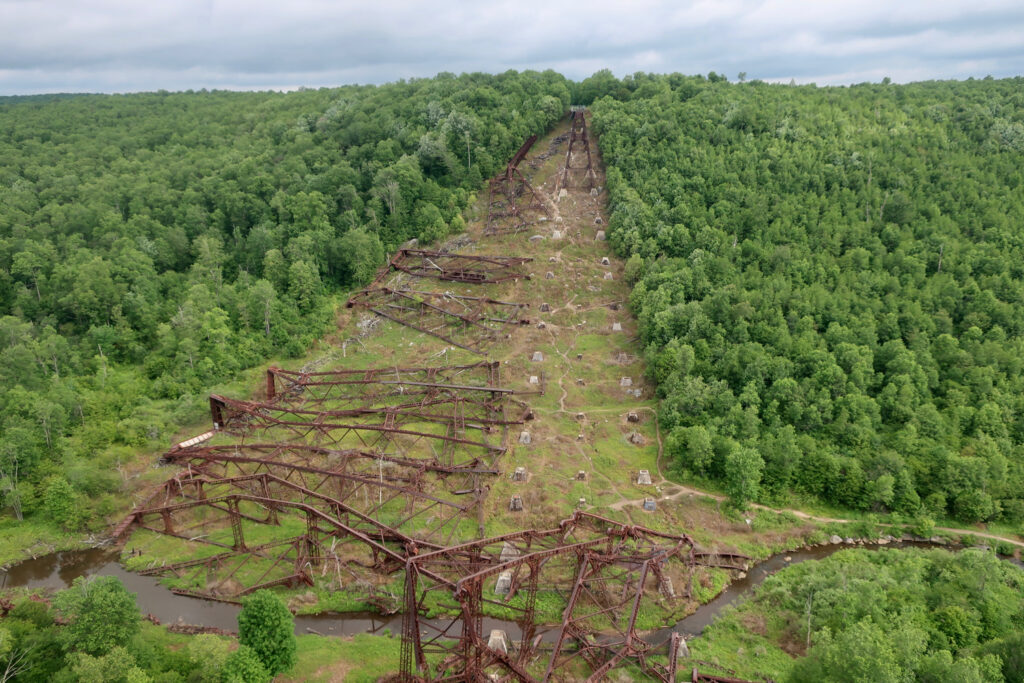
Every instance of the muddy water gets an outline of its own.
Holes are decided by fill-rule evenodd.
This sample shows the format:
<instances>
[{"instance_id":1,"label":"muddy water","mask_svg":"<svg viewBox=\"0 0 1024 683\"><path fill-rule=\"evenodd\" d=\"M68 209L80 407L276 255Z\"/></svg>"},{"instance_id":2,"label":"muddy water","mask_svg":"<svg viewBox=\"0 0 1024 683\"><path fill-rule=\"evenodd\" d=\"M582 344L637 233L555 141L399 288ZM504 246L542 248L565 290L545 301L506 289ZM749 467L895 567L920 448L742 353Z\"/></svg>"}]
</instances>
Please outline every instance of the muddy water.
<instances>
[{"instance_id":1,"label":"muddy water","mask_svg":"<svg viewBox=\"0 0 1024 683\"><path fill-rule=\"evenodd\" d=\"M68 588L78 576L117 576L130 592L136 593L138 605L142 613L152 615L165 624L180 623L218 628L232 631L237 630L237 615L240 608L236 605L176 595L153 578L126 571L118 562L118 555L102 548L54 553L23 562L5 571L0 571L0 589L17 587L57 589ZM392 635L401 635L402 618L400 614L385 616L370 612L360 613L330 614L299 616L295 619L296 633L302 634L312 632L324 635L352 635L360 633L381 633L387 628ZM520 639L521 632L517 624L486 618L482 621L484 632L494 629L504 629L510 639Z\"/></svg>"},{"instance_id":2,"label":"muddy water","mask_svg":"<svg viewBox=\"0 0 1024 683\"><path fill-rule=\"evenodd\" d=\"M840 550L856 547L863 547L868 549L889 548L922 548L943 547L925 543L902 542L885 545L851 546L841 544L820 546L774 555L750 568L744 578L734 580L713 600L700 607L692 614L679 621L674 628L665 630L665 632L676 631L689 636L701 635L705 629L719 614L724 608L750 593L770 575L788 566L812 560L821 560Z\"/></svg>"},{"instance_id":3,"label":"muddy water","mask_svg":"<svg viewBox=\"0 0 1024 683\"><path fill-rule=\"evenodd\" d=\"M129 591L136 593L138 606L143 614L151 614L162 623L182 623L231 630L236 630L239 606L177 595L152 578L125 571L117 561L117 554L102 548L56 553L26 561L0 573L0 588L18 587L60 589L68 587L77 576L117 576ZM650 634L645 640L660 642L676 631L691 637L700 635L724 608L750 592L768 576L788 566L806 561L823 559L840 550L852 547L847 545L827 545L775 555L752 567L744 578L734 580L719 596L673 626ZM401 633L402 615L383 616L373 613L346 613L295 617L296 633L316 632L325 635L352 635L360 633L380 633L387 629L393 636ZM482 625L485 633L492 629L504 629L511 640L518 640L521 632L517 624L485 618ZM924 543L903 542L884 546L862 546L869 549L882 547L905 548L943 547ZM553 640L557 635L557 630L553 628L541 634L544 640Z\"/></svg>"}]
</instances>

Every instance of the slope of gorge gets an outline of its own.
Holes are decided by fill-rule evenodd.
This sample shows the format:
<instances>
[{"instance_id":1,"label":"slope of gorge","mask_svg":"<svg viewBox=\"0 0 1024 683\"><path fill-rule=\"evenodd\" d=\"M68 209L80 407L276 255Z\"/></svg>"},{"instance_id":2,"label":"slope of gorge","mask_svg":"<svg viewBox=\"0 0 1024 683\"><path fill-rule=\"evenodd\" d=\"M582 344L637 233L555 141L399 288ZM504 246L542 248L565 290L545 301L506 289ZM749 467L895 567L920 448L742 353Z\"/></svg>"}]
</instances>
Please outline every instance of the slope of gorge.
<instances>
[{"instance_id":1,"label":"slope of gorge","mask_svg":"<svg viewBox=\"0 0 1024 683\"><path fill-rule=\"evenodd\" d=\"M677 76L633 78L593 105L609 166L610 239L638 282L630 296L660 397L667 463L683 475L725 487L737 501L825 503L835 509L896 514L905 518L995 524L997 530L1019 533L1024 522L1024 422L1021 350L1024 331L1021 243L1024 125L1021 79L920 83L903 86L863 84L847 88L792 87Z\"/></svg>"},{"instance_id":2,"label":"slope of gorge","mask_svg":"<svg viewBox=\"0 0 1024 683\"><path fill-rule=\"evenodd\" d=\"M408 533L427 552L497 536L480 550L491 565L555 541L549 530L583 512L611 519L584 516L572 537L585 544L590 524L608 544L621 524L638 524L662 534L690 533L699 547L697 566L687 570L685 555L659 569L677 586L676 595L658 595L658 580L640 580L643 605L632 628L644 631L669 625L718 592L729 580L730 553L768 554L770 547L799 545L807 528L763 514L754 535L748 523L724 518L712 503L664 480L659 471L662 443L651 386L636 345L637 329L625 306L628 290L621 262L610 259L606 240L602 169L595 139L590 143L592 170L563 172L569 128L564 122L535 144L518 168L533 184L513 183L525 226L487 214L497 197L483 193L470 211L467 232L439 245L406 244L368 289L351 296L329 351L299 369L271 368L265 388L249 401L215 395L210 399L216 430L170 450L163 459L180 470L145 501L117 532L129 535L124 558L129 568L160 577L178 592L234 601L259 585L310 583L282 590L293 610L304 612L401 609L421 616L419 632L427 633L451 611L451 589L417 591L418 609L409 608L408 571L395 573L393 542ZM580 555L573 551L553 554L535 569L561 589L540 587L530 605L543 632L560 623ZM482 615L517 622L525 594L495 599L503 578L486 575ZM597 633L621 628L631 611L624 605L600 623L580 622ZM627 591L638 563L610 581ZM352 527L372 538L372 561ZM433 640L425 661L432 666L441 657ZM584 672L582 660L570 658L572 675ZM146 476L151 480L169 476L164 468ZM668 661L662 652L647 663ZM442 571L428 565L418 575ZM446 270L455 280L435 277Z\"/></svg>"}]
</instances>

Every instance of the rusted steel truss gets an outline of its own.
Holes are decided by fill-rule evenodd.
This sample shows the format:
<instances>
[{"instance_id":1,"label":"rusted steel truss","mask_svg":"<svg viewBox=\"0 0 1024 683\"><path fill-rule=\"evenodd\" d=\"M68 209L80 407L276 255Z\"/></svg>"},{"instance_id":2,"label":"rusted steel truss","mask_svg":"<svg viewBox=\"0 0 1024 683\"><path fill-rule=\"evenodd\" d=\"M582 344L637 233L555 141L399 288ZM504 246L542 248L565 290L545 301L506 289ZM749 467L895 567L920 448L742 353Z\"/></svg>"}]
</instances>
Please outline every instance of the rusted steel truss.
<instances>
[{"instance_id":1,"label":"rusted steel truss","mask_svg":"<svg viewBox=\"0 0 1024 683\"><path fill-rule=\"evenodd\" d=\"M144 574L173 579L175 592L200 597L232 601L261 588L282 585L286 586L313 585L315 579L335 577L338 583L353 576L386 575L402 568L408 549L437 547L426 541L418 541L325 493L318 493L268 473L222 479L208 478L199 473L184 473L167 482L165 497L131 513L126 530L137 527L188 541L208 550L197 550L194 559L180 562L155 564L140 571ZM248 535L277 536L274 540L253 545ZM366 598L373 600L375 591L367 591Z\"/></svg>"},{"instance_id":2,"label":"rusted steel truss","mask_svg":"<svg viewBox=\"0 0 1024 683\"><path fill-rule=\"evenodd\" d=\"M407 559L401 673L404 681L564 680L581 666L592 672L587 680L598 681L614 668L628 661L654 680L674 681L678 634L662 636L659 643L641 633L637 623L643 603L656 600L670 609L677 596L672 585L684 586L688 598L694 569L710 563L698 561L690 536L661 533L580 511L554 529L524 531L418 554ZM565 602L560 625L545 626L535 607L539 594ZM496 635L484 629L484 616L489 612L501 614L504 621L516 623L519 632ZM451 606L452 617L428 619L424 616L439 604ZM739 570L739 565L723 563L716 565Z\"/></svg>"},{"instance_id":3,"label":"rusted steel truss","mask_svg":"<svg viewBox=\"0 0 1024 683\"><path fill-rule=\"evenodd\" d=\"M501 387L500 363L496 361L482 361L474 364L426 367L402 367L312 372L290 371L272 367L266 371L266 395L268 400L285 401L306 406L327 405L336 408L351 408L369 406L381 406L414 401L431 401L445 396L496 400L515 393L512 389Z\"/></svg>"},{"instance_id":4,"label":"rusted steel truss","mask_svg":"<svg viewBox=\"0 0 1024 683\"><path fill-rule=\"evenodd\" d=\"M529 226L549 218L547 203L517 168L536 140L536 136L530 136L510 161L503 172L489 181L488 213L484 228L484 235L515 233Z\"/></svg>"},{"instance_id":5,"label":"rusted steel truss","mask_svg":"<svg viewBox=\"0 0 1024 683\"><path fill-rule=\"evenodd\" d=\"M557 189L568 188L571 183L575 185L583 185L588 189L592 188L595 181L595 174L593 166L588 132L584 109L573 109L570 113L570 134L562 173L559 179ZM585 157L585 162L581 165L578 158ZM573 182L573 179L582 175L582 180ZM574 151L575 151L578 159L574 162Z\"/></svg>"},{"instance_id":6,"label":"rusted steel truss","mask_svg":"<svg viewBox=\"0 0 1024 683\"><path fill-rule=\"evenodd\" d=\"M339 448L354 448L411 458L424 459L448 466L460 466L481 461L491 465L507 450L508 425L520 424L525 420L505 416L505 405L499 402L447 397L398 405L340 410L308 409L279 402L242 401L212 394L210 400L212 419L219 430L244 438L254 437L262 441L287 441Z\"/></svg>"},{"instance_id":7,"label":"rusted steel truss","mask_svg":"<svg viewBox=\"0 0 1024 683\"><path fill-rule=\"evenodd\" d=\"M491 284L520 279L529 279L530 275L521 267L533 258L472 255L410 249L400 249L377 277L374 284L378 284L393 271L400 271L416 277L430 278L472 284Z\"/></svg>"},{"instance_id":8,"label":"rusted steel truss","mask_svg":"<svg viewBox=\"0 0 1024 683\"><path fill-rule=\"evenodd\" d=\"M501 330L507 325L527 325L530 321L522 316L522 311L529 305L480 297L461 296L446 292L433 292L380 287L356 292L345 306L365 308L385 318L438 338L450 344L477 354L486 355L485 347L497 339Z\"/></svg>"},{"instance_id":9,"label":"rusted steel truss","mask_svg":"<svg viewBox=\"0 0 1024 683\"><path fill-rule=\"evenodd\" d=\"M133 512L125 529L134 526L222 549L197 559L151 567L142 573L173 578L188 594L219 599L235 599L253 590L271 585L312 584L314 566L324 575L344 571L346 562L365 563L367 537L381 544L399 545L391 549L404 555L407 547L437 548L470 534L473 524L461 526L469 511L482 501L485 493L477 484L480 475L497 473L484 467L451 468L361 451L328 449L296 444L230 444L215 446L173 449L165 454L162 461L182 467L144 507ZM258 538L277 537L254 547L245 539L253 530L269 526L277 529L258 531ZM323 547L324 531L329 531L330 548ZM310 517L307 508L314 508L326 514ZM376 558L370 566L380 568ZM294 533L305 524L301 534Z\"/></svg>"},{"instance_id":10,"label":"rusted steel truss","mask_svg":"<svg viewBox=\"0 0 1024 683\"><path fill-rule=\"evenodd\" d=\"M132 514L133 524L157 533L187 539L212 550L192 560L150 567L142 573L174 579L178 593L231 601L262 587L311 585L324 579L359 586L360 599L385 611L404 610L400 679L407 681L565 680L586 672L588 682L600 680L619 665L630 664L654 681L676 682L679 633L642 632L637 622L645 604L656 603L671 614L678 599L673 585L686 588L683 597L688 597L697 566L717 566L739 570L744 566L711 560L716 555L696 551L690 536L664 533L581 512L548 530L528 530L454 545L416 538L359 511L334 494L330 483L313 489L273 473L271 466L249 475L231 476L240 461L221 451L181 449L164 457L188 467L167 483L163 498ZM258 544L247 541L249 530L270 525L302 533ZM545 604L558 599L563 605L560 619L536 609L539 596ZM392 576L404 569L404 596L399 600ZM487 613L498 613L502 633L492 633L493 622L485 626ZM737 680L698 674L696 680Z\"/></svg>"}]
</instances>

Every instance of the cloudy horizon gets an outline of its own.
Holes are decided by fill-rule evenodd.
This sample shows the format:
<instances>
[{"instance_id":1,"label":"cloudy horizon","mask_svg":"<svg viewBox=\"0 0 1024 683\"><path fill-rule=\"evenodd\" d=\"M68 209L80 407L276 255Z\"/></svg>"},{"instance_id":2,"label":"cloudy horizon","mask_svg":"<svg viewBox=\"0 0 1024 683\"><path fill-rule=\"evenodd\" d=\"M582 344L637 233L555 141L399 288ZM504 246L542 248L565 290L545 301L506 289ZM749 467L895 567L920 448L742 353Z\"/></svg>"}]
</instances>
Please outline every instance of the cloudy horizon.
<instances>
[{"instance_id":1,"label":"cloudy horizon","mask_svg":"<svg viewBox=\"0 0 1024 683\"><path fill-rule=\"evenodd\" d=\"M436 3L384 0L372 4L313 0L294 0L287 8L236 0L183 0L142 4L123 0L45 0L0 0L0 95L70 92L123 92L200 89L281 90L360 83L380 83L447 72L502 72L508 70L553 69L577 81L605 67L620 77L635 72L721 73L733 81L743 71L748 79L832 85L866 82L1001 77L1024 75L1024 3L1002 0L971 2L926 2L749 0L538 2L534 0Z\"/></svg>"}]
</instances>

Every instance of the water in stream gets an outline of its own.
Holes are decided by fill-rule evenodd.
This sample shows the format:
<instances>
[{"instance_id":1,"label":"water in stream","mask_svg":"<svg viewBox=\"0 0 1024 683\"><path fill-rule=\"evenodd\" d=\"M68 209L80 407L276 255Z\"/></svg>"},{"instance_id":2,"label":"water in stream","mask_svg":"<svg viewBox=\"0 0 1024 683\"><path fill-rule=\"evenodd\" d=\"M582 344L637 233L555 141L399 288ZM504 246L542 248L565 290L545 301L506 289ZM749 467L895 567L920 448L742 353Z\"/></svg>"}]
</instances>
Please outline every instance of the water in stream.
<instances>
[{"instance_id":1,"label":"water in stream","mask_svg":"<svg viewBox=\"0 0 1024 683\"><path fill-rule=\"evenodd\" d=\"M162 623L181 623L232 630L237 628L239 606L174 594L155 579L127 571L119 564L117 554L103 548L50 554L18 564L6 571L0 571L0 588L20 587L58 589L66 588L79 576L97 575L118 577L129 591L136 593L139 607L143 614L151 614ZM645 639L655 644L667 638L673 630L691 637L700 635L724 608L750 592L768 576L787 566L811 560L820 560L851 545L826 545L775 555L751 567L744 578L734 580L717 597L677 623L674 627L655 632ZM296 617L296 633L316 632L326 635L352 635L360 633L378 633L388 628L393 636L401 633L402 618L400 614L385 616L368 613L327 614ZM521 629L514 623L484 618L483 630L504 629L512 640L518 639ZM904 542L885 546L862 546L871 549L882 547L938 547L927 543ZM553 628L543 633L545 640L555 639L558 631Z\"/></svg>"}]
</instances>

